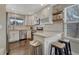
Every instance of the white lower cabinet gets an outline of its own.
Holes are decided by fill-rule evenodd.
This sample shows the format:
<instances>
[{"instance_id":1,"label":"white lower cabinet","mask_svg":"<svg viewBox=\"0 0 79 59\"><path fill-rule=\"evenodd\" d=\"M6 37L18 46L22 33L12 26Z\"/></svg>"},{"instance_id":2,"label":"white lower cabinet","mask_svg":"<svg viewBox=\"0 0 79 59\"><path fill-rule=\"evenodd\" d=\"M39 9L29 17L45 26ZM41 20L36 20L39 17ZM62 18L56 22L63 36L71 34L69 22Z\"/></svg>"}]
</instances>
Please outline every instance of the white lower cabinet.
<instances>
[{"instance_id":1,"label":"white lower cabinet","mask_svg":"<svg viewBox=\"0 0 79 59\"><path fill-rule=\"evenodd\" d=\"M19 31L10 31L9 34L9 42L12 42L20 40L19 39Z\"/></svg>"},{"instance_id":2,"label":"white lower cabinet","mask_svg":"<svg viewBox=\"0 0 79 59\"><path fill-rule=\"evenodd\" d=\"M6 52L5 48L0 48L0 55L5 55L6 53Z\"/></svg>"}]
</instances>

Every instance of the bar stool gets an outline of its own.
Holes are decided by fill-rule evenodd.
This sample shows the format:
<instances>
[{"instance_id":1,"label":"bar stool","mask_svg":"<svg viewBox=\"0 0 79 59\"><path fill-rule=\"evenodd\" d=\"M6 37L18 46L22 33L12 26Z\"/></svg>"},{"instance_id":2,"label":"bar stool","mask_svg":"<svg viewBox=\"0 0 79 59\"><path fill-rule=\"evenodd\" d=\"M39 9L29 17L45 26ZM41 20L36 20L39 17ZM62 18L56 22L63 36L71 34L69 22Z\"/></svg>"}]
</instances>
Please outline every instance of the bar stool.
<instances>
[{"instance_id":1,"label":"bar stool","mask_svg":"<svg viewBox=\"0 0 79 59\"><path fill-rule=\"evenodd\" d=\"M53 44L51 44L50 56L52 53L52 49L54 46L55 50L55 55L64 55L65 53L64 54L65 50L64 47L65 49L65 44L63 43L57 42L53 42Z\"/></svg>"},{"instance_id":2,"label":"bar stool","mask_svg":"<svg viewBox=\"0 0 79 59\"><path fill-rule=\"evenodd\" d=\"M31 32L31 40L33 40L33 33L37 31L33 30Z\"/></svg>"},{"instance_id":3,"label":"bar stool","mask_svg":"<svg viewBox=\"0 0 79 59\"><path fill-rule=\"evenodd\" d=\"M66 53L65 51L66 55L72 55L71 50L71 48L70 41L66 39L62 40L58 40L60 41L58 42L65 43L65 44Z\"/></svg>"},{"instance_id":4,"label":"bar stool","mask_svg":"<svg viewBox=\"0 0 79 59\"><path fill-rule=\"evenodd\" d=\"M34 47L33 48L33 51L34 55L38 55L42 53L43 52L39 51L41 46L41 43L39 41L35 40L31 41L30 42L30 46Z\"/></svg>"}]
</instances>

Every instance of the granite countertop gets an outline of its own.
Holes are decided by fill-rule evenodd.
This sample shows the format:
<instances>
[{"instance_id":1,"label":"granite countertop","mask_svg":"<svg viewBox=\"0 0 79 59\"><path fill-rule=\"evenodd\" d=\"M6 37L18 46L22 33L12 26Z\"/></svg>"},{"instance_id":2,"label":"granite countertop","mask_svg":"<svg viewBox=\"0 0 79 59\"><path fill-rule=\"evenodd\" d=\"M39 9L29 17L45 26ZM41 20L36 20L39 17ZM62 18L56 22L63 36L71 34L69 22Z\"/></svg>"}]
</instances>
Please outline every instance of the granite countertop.
<instances>
[{"instance_id":1,"label":"granite countertop","mask_svg":"<svg viewBox=\"0 0 79 59\"><path fill-rule=\"evenodd\" d=\"M62 34L62 32L52 32L42 31L38 31L32 34L40 36L47 38L46 37L58 36L57 35L61 36Z\"/></svg>"}]
</instances>

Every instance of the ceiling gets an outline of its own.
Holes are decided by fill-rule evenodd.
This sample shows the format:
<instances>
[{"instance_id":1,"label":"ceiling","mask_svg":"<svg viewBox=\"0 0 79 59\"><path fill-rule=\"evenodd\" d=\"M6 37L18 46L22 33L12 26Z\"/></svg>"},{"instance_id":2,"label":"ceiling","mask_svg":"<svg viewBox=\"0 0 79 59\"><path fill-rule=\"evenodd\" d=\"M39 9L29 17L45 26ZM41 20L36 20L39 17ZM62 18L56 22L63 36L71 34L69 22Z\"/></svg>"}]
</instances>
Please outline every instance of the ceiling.
<instances>
[{"instance_id":1,"label":"ceiling","mask_svg":"<svg viewBox=\"0 0 79 59\"><path fill-rule=\"evenodd\" d=\"M17 14L30 15L38 11L42 8L46 6L47 5L35 4L7 4L6 7L6 11L9 12L17 13Z\"/></svg>"},{"instance_id":2,"label":"ceiling","mask_svg":"<svg viewBox=\"0 0 79 59\"><path fill-rule=\"evenodd\" d=\"M53 6L54 10L59 9L63 8L61 9L63 9L69 6L74 5L72 4L57 4Z\"/></svg>"},{"instance_id":3,"label":"ceiling","mask_svg":"<svg viewBox=\"0 0 79 59\"><path fill-rule=\"evenodd\" d=\"M24 15L31 15L36 12L45 7L46 6L48 5L46 4L41 4L43 5L39 4L7 4L6 6L6 10L7 12L11 12ZM62 7L62 9L68 6L73 5L71 4L57 4L53 6L55 7L54 10L59 9L61 9Z\"/></svg>"}]
</instances>

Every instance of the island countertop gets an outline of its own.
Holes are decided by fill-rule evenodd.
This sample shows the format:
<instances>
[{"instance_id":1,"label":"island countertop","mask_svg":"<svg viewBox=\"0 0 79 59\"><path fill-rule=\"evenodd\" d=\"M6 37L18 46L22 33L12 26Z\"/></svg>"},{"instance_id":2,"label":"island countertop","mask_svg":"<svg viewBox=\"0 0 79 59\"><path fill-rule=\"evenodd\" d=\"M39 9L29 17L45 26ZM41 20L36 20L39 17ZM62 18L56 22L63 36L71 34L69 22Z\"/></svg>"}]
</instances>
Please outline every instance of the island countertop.
<instances>
[{"instance_id":1,"label":"island countertop","mask_svg":"<svg viewBox=\"0 0 79 59\"><path fill-rule=\"evenodd\" d=\"M42 52L43 50L42 54L47 55L51 54L50 53L50 51L51 43L52 43L56 41L57 41L62 38L62 32L52 32L42 31L38 31L32 34L35 34L33 36L34 40L36 40L40 41L40 42L42 46ZM54 51L54 50L53 49L53 51Z\"/></svg>"},{"instance_id":2,"label":"island countertop","mask_svg":"<svg viewBox=\"0 0 79 59\"><path fill-rule=\"evenodd\" d=\"M54 32L42 31L38 31L32 34L35 34L33 35L41 36L45 38L54 36L58 35L62 35L62 32Z\"/></svg>"}]
</instances>

